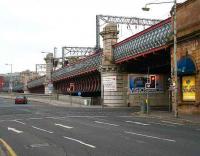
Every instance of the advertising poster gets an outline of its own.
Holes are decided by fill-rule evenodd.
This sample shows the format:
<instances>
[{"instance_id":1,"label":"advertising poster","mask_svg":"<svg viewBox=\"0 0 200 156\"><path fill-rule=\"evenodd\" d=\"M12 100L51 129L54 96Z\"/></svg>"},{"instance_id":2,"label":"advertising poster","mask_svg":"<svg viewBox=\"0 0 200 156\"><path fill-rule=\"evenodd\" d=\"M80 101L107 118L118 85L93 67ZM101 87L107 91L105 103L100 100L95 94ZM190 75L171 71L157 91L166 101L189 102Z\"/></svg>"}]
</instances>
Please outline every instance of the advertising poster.
<instances>
[{"instance_id":1,"label":"advertising poster","mask_svg":"<svg viewBox=\"0 0 200 156\"><path fill-rule=\"evenodd\" d=\"M116 76L106 76L108 77L103 77L103 83L105 92L106 91L117 91L117 85L116 80Z\"/></svg>"},{"instance_id":2,"label":"advertising poster","mask_svg":"<svg viewBox=\"0 0 200 156\"><path fill-rule=\"evenodd\" d=\"M146 82L147 84L147 75L145 74L129 74L129 85L130 93L134 94L135 93L142 92L146 92L145 87ZM148 90L151 92L157 92L164 91L164 76L162 75L156 75L156 89Z\"/></svg>"},{"instance_id":3,"label":"advertising poster","mask_svg":"<svg viewBox=\"0 0 200 156\"><path fill-rule=\"evenodd\" d=\"M186 76L182 77L182 87L183 101L195 101L195 76Z\"/></svg>"}]
</instances>

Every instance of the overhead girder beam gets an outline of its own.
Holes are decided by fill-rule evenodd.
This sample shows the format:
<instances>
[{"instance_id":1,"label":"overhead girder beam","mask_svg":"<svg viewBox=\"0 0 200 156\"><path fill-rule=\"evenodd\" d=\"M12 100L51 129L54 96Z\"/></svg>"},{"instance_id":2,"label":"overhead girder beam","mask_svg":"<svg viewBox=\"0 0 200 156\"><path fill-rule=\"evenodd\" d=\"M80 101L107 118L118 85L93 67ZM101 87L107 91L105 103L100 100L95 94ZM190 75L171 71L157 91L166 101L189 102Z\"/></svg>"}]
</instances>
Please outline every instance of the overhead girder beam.
<instances>
[{"instance_id":1,"label":"overhead girder beam","mask_svg":"<svg viewBox=\"0 0 200 156\"><path fill-rule=\"evenodd\" d=\"M152 19L142 18L132 17L118 16L102 15L96 15L96 49L100 49L100 20L101 20L107 23L121 24L134 25L151 26L156 24L160 22L162 20L156 19Z\"/></svg>"}]
</instances>

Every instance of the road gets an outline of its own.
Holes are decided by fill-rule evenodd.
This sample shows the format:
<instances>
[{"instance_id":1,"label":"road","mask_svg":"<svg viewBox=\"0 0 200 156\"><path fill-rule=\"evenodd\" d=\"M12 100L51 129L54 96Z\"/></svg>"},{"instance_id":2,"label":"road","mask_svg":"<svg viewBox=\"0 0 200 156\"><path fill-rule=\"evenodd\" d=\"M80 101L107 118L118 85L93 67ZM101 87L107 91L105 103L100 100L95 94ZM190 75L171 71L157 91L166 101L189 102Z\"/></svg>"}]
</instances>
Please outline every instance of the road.
<instances>
[{"instance_id":1,"label":"road","mask_svg":"<svg viewBox=\"0 0 200 156\"><path fill-rule=\"evenodd\" d=\"M200 152L200 126L196 125L188 125L155 119L134 117L130 114L134 111L130 108L125 109L89 108L74 108L60 107L39 103L30 103L26 105L15 105L12 100L0 98L0 138L4 139L14 150L18 156L99 156L178 156L198 156Z\"/></svg>"}]
</instances>

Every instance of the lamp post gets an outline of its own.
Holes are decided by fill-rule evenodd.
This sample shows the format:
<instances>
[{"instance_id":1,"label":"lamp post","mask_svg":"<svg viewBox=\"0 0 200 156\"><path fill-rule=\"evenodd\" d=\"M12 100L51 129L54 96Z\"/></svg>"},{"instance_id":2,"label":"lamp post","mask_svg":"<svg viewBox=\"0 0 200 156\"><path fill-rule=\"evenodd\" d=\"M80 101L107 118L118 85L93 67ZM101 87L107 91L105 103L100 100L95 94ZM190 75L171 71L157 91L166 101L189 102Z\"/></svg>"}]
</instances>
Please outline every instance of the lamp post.
<instances>
[{"instance_id":1,"label":"lamp post","mask_svg":"<svg viewBox=\"0 0 200 156\"><path fill-rule=\"evenodd\" d=\"M174 4L173 9L173 38L174 36L173 42L174 46L173 50L173 54L174 70L173 74L174 80L173 84L174 90L174 115L177 119L178 115L178 106L177 101L178 93L177 88L178 90L177 83L178 83L177 78L177 54L176 56L177 52L177 36L176 19L176 12L177 4L177 0L173 0L173 1L162 2L148 3L141 9L144 11L148 11L151 9L146 6L150 5L159 4L172 3Z\"/></svg>"},{"instance_id":2,"label":"lamp post","mask_svg":"<svg viewBox=\"0 0 200 156\"><path fill-rule=\"evenodd\" d=\"M5 65L10 66L11 70L10 78L9 85L10 93L12 93L13 86L11 85L13 85L12 82L12 64L7 64L9 63L5 64Z\"/></svg>"}]
</instances>

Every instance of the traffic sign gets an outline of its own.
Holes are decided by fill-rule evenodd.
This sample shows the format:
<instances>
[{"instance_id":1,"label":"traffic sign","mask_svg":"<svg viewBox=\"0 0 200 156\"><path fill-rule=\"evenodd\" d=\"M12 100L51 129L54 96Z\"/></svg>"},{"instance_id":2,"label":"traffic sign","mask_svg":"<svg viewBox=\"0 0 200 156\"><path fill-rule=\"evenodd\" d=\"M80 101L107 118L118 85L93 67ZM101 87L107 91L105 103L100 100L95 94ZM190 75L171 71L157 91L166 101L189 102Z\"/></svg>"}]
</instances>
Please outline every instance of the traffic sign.
<instances>
[{"instance_id":1,"label":"traffic sign","mask_svg":"<svg viewBox=\"0 0 200 156\"><path fill-rule=\"evenodd\" d=\"M146 83L145 85L145 89L150 89L150 83Z\"/></svg>"},{"instance_id":2,"label":"traffic sign","mask_svg":"<svg viewBox=\"0 0 200 156\"><path fill-rule=\"evenodd\" d=\"M51 83L49 83L47 87L48 87L48 92L51 94L53 91L53 84Z\"/></svg>"}]
</instances>

